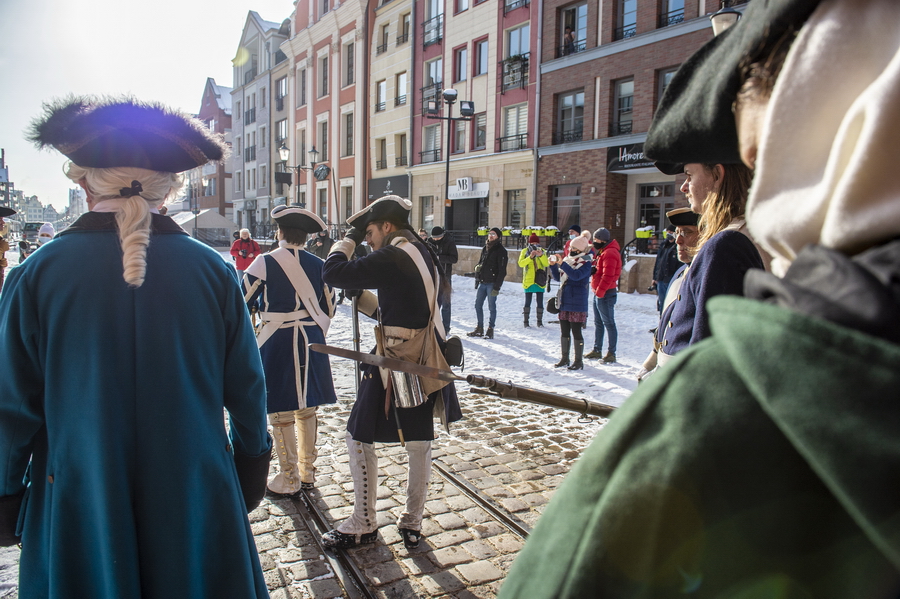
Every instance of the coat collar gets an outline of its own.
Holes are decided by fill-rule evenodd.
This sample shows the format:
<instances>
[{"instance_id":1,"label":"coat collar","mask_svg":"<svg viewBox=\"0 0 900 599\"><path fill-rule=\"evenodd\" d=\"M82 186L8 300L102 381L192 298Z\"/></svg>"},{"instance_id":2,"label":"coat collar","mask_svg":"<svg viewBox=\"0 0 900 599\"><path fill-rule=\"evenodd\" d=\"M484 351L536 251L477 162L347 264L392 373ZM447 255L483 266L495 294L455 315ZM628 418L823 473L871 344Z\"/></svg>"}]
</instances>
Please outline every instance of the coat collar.
<instances>
[{"instance_id":1,"label":"coat collar","mask_svg":"<svg viewBox=\"0 0 900 599\"><path fill-rule=\"evenodd\" d=\"M73 233L92 231L116 231L115 213L85 212L73 224L58 234L58 236ZM151 234L188 234L174 222L170 217L158 214L151 214Z\"/></svg>"}]
</instances>

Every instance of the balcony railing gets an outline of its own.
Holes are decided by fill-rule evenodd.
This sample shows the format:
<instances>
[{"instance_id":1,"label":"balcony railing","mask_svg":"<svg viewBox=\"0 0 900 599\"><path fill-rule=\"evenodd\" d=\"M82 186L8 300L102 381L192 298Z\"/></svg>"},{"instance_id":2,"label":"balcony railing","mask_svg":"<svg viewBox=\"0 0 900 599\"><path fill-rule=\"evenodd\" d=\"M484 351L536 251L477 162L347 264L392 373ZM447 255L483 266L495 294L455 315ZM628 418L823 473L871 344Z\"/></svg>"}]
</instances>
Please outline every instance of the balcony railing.
<instances>
[{"instance_id":1,"label":"balcony railing","mask_svg":"<svg viewBox=\"0 0 900 599\"><path fill-rule=\"evenodd\" d=\"M377 160L375 164L376 168L376 170L382 170L387 168L387 162L386 158L381 160Z\"/></svg>"},{"instance_id":2,"label":"balcony railing","mask_svg":"<svg viewBox=\"0 0 900 599\"><path fill-rule=\"evenodd\" d=\"M388 46L387 42L376 47L376 55L379 55L387 51Z\"/></svg>"},{"instance_id":3,"label":"balcony railing","mask_svg":"<svg viewBox=\"0 0 900 599\"><path fill-rule=\"evenodd\" d=\"M499 69L501 80L501 93L514 88L524 88L528 83L528 75L530 52L509 57L499 63Z\"/></svg>"},{"instance_id":4,"label":"balcony railing","mask_svg":"<svg viewBox=\"0 0 900 599\"><path fill-rule=\"evenodd\" d=\"M553 136L553 145L556 145L575 142L582 141L583 137L583 128L577 127L579 128L555 132Z\"/></svg>"},{"instance_id":5,"label":"balcony railing","mask_svg":"<svg viewBox=\"0 0 900 599\"><path fill-rule=\"evenodd\" d=\"M396 46L399 46L405 43L409 40L409 35L408 33L404 33L397 36L396 41Z\"/></svg>"},{"instance_id":6,"label":"balcony railing","mask_svg":"<svg viewBox=\"0 0 900 599\"><path fill-rule=\"evenodd\" d=\"M406 94L395 97L395 104L394 102L395 107L398 106L406 105L407 103L407 97Z\"/></svg>"},{"instance_id":7,"label":"balcony railing","mask_svg":"<svg viewBox=\"0 0 900 599\"><path fill-rule=\"evenodd\" d=\"M408 160L407 156L401 156L396 158L395 159L395 166L407 166L408 162Z\"/></svg>"},{"instance_id":8,"label":"balcony railing","mask_svg":"<svg viewBox=\"0 0 900 599\"><path fill-rule=\"evenodd\" d=\"M244 85L249 84L257 75L257 68L254 67L244 72Z\"/></svg>"},{"instance_id":9,"label":"balcony railing","mask_svg":"<svg viewBox=\"0 0 900 599\"><path fill-rule=\"evenodd\" d=\"M375 111L377 112L381 112L385 110L386 108L386 102L381 101L383 102L380 102L376 103L375 107Z\"/></svg>"},{"instance_id":10,"label":"balcony railing","mask_svg":"<svg viewBox=\"0 0 900 599\"><path fill-rule=\"evenodd\" d=\"M441 160L441 149L437 147L436 149L428 150L420 152L419 153L421 163L426 163L437 162Z\"/></svg>"},{"instance_id":11,"label":"balcony railing","mask_svg":"<svg viewBox=\"0 0 900 599\"><path fill-rule=\"evenodd\" d=\"M441 42L443 35L443 13L423 23L423 47L427 47L434 44Z\"/></svg>"},{"instance_id":12,"label":"balcony railing","mask_svg":"<svg viewBox=\"0 0 900 599\"><path fill-rule=\"evenodd\" d=\"M633 127L632 128L633 122L631 121L626 121L624 122L612 123L610 127L610 136L612 137L622 135L631 134Z\"/></svg>"},{"instance_id":13,"label":"balcony railing","mask_svg":"<svg viewBox=\"0 0 900 599\"><path fill-rule=\"evenodd\" d=\"M527 133L497 138L497 140L501 152L522 150L528 148L527 139Z\"/></svg>"},{"instance_id":14,"label":"balcony railing","mask_svg":"<svg viewBox=\"0 0 900 599\"><path fill-rule=\"evenodd\" d=\"M504 7L504 15L518 8L529 5L529 0L505 0Z\"/></svg>"},{"instance_id":15,"label":"balcony railing","mask_svg":"<svg viewBox=\"0 0 900 599\"><path fill-rule=\"evenodd\" d=\"M441 82L436 82L430 85L420 88L422 95L422 107L424 112L428 101L433 100L437 100L440 106L441 103L442 85Z\"/></svg>"},{"instance_id":16,"label":"balcony railing","mask_svg":"<svg viewBox=\"0 0 900 599\"><path fill-rule=\"evenodd\" d=\"M629 26L617 28L614 33L614 40L620 40L630 38L635 36L637 28L636 25L629 25Z\"/></svg>"},{"instance_id":17,"label":"balcony railing","mask_svg":"<svg viewBox=\"0 0 900 599\"><path fill-rule=\"evenodd\" d=\"M681 23L684 21L684 9L679 9L671 12L660 14L659 19L658 27L665 27Z\"/></svg>"},{"instance_id":18,"label":"balcony railing","mask_svg":"<svg viewBox=\"0 0 900 599\"><path fill-rule=\"evenodd\" d=\"M244 125L248 125L256 122L256 108L252 108L244 112Z\"/></svg>"},{"instance_id":19,"label":"balcony railing","mask_svg":"<svg viewBox=\"0 0 900 599\"><path fill-rule=\"evenodd\" d=\"M252 161L256 159L256 145L245 148L244 154L245 158L245 162Z\"/></svg>"},{"instance_id":20,"label":"balcony railing","mask_svg":"<svg viewBox=\"0 0 900 599\"><path fill-rule=\"evenodd\" d=\"M557 46L556 57L558 58L582 52L586 50L586 38L581 40L576 40L558 47Z\"/></svg>"}]
</instances>

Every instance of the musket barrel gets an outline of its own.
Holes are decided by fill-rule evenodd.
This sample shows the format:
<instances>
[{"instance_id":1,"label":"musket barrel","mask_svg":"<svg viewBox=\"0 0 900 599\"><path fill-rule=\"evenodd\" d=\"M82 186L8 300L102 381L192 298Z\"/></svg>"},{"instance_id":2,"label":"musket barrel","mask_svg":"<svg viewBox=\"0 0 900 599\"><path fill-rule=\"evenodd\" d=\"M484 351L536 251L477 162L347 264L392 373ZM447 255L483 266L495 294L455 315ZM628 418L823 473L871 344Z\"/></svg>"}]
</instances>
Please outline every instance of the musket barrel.
<instances>
[{"instance_id":1,"label":"musket barrel","mask_svg":"<svg viewBox=\"0 0 900 599\"><path fill-rule=\"evenodd\" d=\"M509 383L503 383L491 378L477 375L469 375L465 378L469 384L478 387L486 388L496 393L502 398L523 401L560 408L583 414L588 414L601 417L607 417L614 411L615 407L590 401L585 399L578 399L538 390L519 386Z\"/></svg>"}]
</instances>

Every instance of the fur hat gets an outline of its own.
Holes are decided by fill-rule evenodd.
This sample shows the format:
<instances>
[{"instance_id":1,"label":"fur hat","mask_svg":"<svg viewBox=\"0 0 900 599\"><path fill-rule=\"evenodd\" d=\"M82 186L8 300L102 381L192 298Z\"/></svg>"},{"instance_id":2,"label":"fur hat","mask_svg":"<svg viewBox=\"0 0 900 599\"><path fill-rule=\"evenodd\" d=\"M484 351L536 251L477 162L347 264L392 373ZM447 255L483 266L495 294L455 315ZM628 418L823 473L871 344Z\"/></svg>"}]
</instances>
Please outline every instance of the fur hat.
<instances>
[{"instance_id":1,"label":"fur hat","mask_svg":"<svg viewBox=\"0 0 900 599\"><path fill-rule=\"evenodd\" d=\"M177 173L223 159L226 147L220 136L214 134L199 120L169 109L160 104L139 102L133 99L99 99L88 97L71 97L44 105L44 114L32 122L27 138L40 148L53 147L79 166L96 168L135 167L156 171Z\"/></svg>"},{"instance_id":2,"label":"fur hat","mask_svg":"<svg viewBox=\"0 0 900 599\"><path fill-rule=\"evenodd\" d=\"M584 237L580 235L573 240L572 240L569 247L570 251L572 250L576 250L582 253L586 252L591 245L589 241Z\"/></svg>"},{"instance_id":3,"label":"fur hat","mask_svg":"<svg viewBox=\"0 0 900 599\"><path fill-rule=\"evenodd\" d=\"M389 195L380 198L362 210L354 214L346 220L347 224L361 231L365 230L369 223L376 221L381 221L385 220L398 221L403 224L408 224L409 214L413 204L408 200L396 195Z\"/></svg>"},{"instance_id":4,"label":"fur hat","mask_svg":"<svg viewBox=\"0 0 900 599\"><path fill-rule=\"evenodd\" d=\"M689 208L679 208L667 212L666 215L671 223L676 227L691 226L698 226L700 215L694 212Z\"/></svg>"},{"instance_id":5,"label":"fur hat","mask_svg":"<svg viewBox=\"0 0 900 599\"><path fill-rule=\"evenodd\" d=\"M604 228L598 228L593 234L594 238L606 243L610 242L612 238L610 233L608 229Z\"/></svg>"},{"instance_id":6,"label":"fur hat","mask_svg":"<svg viewBox=\"0 0 900 599\"><path fill-rule=\"evenodd\" d=\"M672 79L659 103L644 145L645 156L658 162L657 167L666 174L678 174L677 165L685 163L741 163L735 121L732 107L742 82L742 65L765 58L777 44L787 41L791 31L798 31L821 0L769 0L764 2L751 2L738 22L708 42L683 63Z\"/></svg>"},{"instance_id":7,"label":"fur hat","mask_svg":"<svg viewBox=\"0 0 900 599\"><path fill-rule=\"evenodd\" d=\"M296 228L309 233L316 233L325 230L326 225L320 217L311 211L292 205L280 205L271 210L271 216L280 227Z\"/></svg>"}]
</instances>

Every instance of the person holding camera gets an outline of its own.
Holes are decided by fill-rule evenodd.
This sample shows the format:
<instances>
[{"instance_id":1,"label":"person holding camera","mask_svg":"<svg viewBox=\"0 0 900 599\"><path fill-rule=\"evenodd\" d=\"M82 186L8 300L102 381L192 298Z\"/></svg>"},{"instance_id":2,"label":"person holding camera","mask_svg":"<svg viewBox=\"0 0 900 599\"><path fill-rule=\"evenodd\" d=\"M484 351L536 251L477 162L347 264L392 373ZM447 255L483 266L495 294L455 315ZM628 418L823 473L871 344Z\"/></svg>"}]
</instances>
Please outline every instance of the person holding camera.
<instances>
[{"instance_id":1,"label":"person holding camera","mask_svg":"<svg viewBox=\"0 0 900 599\"><path fill-rule=\"evenodd\" d=\"M249 230L245 228L240 230L240 237L233 242L230 252L235 261L235 264L239 279L243 278L244 272L254 260L258 256L262 253L260 247L257 242L251 239Z\"/></svg>"},{"instance_id":2,"label":"person holding camera","mask_svg":"<svg viewBox=\"0 0 900 599\"><path fill-rule=\"evenodd\" d=\"M502 231L495 226L489 232L486 243L482 250L479 261L475 268L476 289L477 289L475 306L477 321L477 327L466 335L470 337L483 337L493 339L496 316L496 300L505 277L508 261L508 254L501 240ZM488 297L489 311L489 325L486 332L483 327L483 304Z\"/></svg>"},{"instance_id":3,"label":"person holding camera","mask_svg":"<svg viewBox=\"0 0 900 599\"><path fill-rule=\"evenodd\" d=\"M537 235L532 234L529 238L527 247L523 249L519 256L518 263L523 269L523 286L525 293L525 304L523 310L525 328L530 327L529 323L532 299L533 295L537 294L536 311L537 327L543 327L542 319L543 313L543 293L547 290L548 278L549 258L541 246Z\"/></svg>"}]
</instances>

